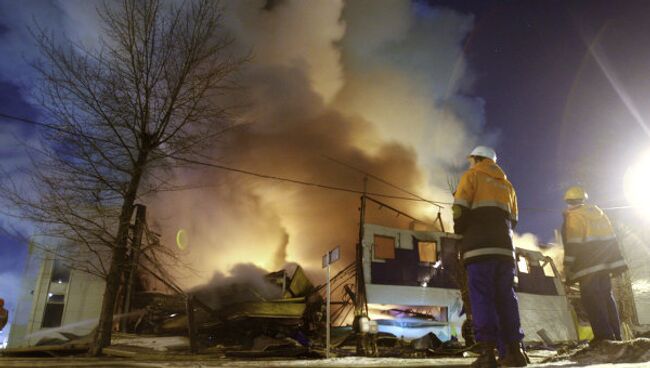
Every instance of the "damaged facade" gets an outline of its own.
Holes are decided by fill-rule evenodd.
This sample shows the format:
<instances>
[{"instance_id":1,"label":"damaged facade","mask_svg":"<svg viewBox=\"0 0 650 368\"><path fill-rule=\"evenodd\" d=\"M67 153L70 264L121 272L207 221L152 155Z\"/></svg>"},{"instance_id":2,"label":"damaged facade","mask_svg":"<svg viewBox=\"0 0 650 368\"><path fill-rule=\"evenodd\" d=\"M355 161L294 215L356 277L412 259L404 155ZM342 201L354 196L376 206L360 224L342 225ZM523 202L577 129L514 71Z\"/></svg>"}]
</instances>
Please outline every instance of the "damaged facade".
<instances>
[{"instance_id":1,"label":"damaged facade","mask_svg":"<svg viewBox=\"0 0 650 368\"><path fill-rule=\"evenodd\" d=\"M363 223L360 263L352 263L333 278L332 344L339 354L353 354L351 349L355 344L354 314L359 299L367 301L367 314L377 328L369 333L364 354L405 356L447 343L445 352L460 351L464 342L463 323L466 317L458 281L457 247L460 239L457 235L439 231L396 228ZM208 284L189 291L182 291L169 279L159 278L157 283L147 282L141 271L136 274L132 296L126 309L124 289L116 313L119 317L114 326L116 331L154 336L189 336L191 352L203 351L223 345L225 355L234 357L309 356L323 347L325 326L324 285L314 285L300 266L296 265L260 276L259 280ZM99 315L104 287L103 279L65 267L54 257L46 257L33 249L24 277L23 295L13 323L8 347L13 349L33 346L69 343L91 335ZM517 248L517 291L522 326L526 334L525 342L532 345L570 343L586 337L575 295L567 294L559 273L551 258L537 251ZM364 288L356 288L357 264L361 265ZM634 324L643 324L645 314L635 314ZM636 308L642 307L643 300L634 298L631 304ZM356 297L359 290L363 290L363 298Z\"/></svg>"},{"instance_id":2,"label":"damaged facade","mask_svg":"<svg viewBox=\"0 0 650 368\"><path fill-rule=\"evenodd\" d=\"M370 317L378 321L380 331L411 339L433 332L444 342L454 336L462 340L461 328L465 317L462 311L462 301L457 280L457 244L460 239L457 235L441 232L411 230L391 228L366 223L363 243L364 255L363 266ZM542 338L536 332L544 329L548 337L555 343L577 340L576 329L562 283L552 260L539 252L517 248L518 270L517 292L522 325L528 342L541 342Z\"/></svg>"}]
</instances>

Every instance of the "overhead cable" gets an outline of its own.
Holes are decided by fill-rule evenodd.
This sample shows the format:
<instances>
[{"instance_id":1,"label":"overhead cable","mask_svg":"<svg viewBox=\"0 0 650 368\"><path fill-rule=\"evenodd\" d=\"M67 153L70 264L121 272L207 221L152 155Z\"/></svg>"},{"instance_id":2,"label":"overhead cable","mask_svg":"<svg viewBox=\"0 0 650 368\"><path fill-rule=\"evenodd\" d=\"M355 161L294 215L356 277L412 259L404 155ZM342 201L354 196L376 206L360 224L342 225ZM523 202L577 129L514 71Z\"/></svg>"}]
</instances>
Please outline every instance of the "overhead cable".
<instances>
[{"instance_id":1,"label":"overhead cable","mask_svg":"<svg viewBox=\"0 0 650 368\"><path fill-rule=\"evenodd\" d=\"M255 177L323 189L358 194L363 194L372 195L378 197L415 202L429 203L439 207L454 205L450 202L435 201L427 199L387 181L377 176L327 156L324 156L330 160L345 166L349 168L363 173L367 176L410 195L410 197L386 194L387 193L367 192L360 190L307 181L261 173L214 163L183 158L173 157L176 160L196 165L210 167L226 171L234 172ZM106 139L87 135L80 132L71 132L61 128L45 123L30 119L14 116L0 112L0 117L47 128L48 129L56 130L67 134L78 135L85 138L113 143ZM562 212L562 209L521 207L520 210L539 212ZM635 206L617 206L601 208L604 210L613 210L633 208ZM190 186L178 188L180 190L186 190L210 187L210 185L202 186Z\"/></svg>"}]
</instances>

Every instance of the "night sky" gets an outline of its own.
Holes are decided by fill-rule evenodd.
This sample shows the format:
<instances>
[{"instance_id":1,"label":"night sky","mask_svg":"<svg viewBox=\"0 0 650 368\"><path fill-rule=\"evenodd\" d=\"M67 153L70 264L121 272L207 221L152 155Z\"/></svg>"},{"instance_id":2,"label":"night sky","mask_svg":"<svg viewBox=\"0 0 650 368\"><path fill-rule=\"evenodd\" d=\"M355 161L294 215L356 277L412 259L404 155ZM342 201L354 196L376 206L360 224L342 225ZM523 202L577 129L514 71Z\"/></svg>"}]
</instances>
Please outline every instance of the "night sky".
<instances>
[{"instance_id":1,"label":"night sky","mask_svg":"<svg viewBox=\"0 0 650 368\"><path fill-rule=\"evenodd\" d=\"M614 74L643 117L647 116L650 96L650 23L646 20L650 11L650 3L641 1L458 1L431 1L475 16L475 29L466 42L465 53L476 75L474 93L485 100L487 128L501 133L497 148L500 163L517 189L521 208L519 232L533 232L543 241L552 240L553 230L561 225L562 194L565 188L575 183L586 185L593 201L603 207L628 205L622 193L623 176L626 169L641 153L650 147L647 136L628 110L588 50L588 45L599 44L610 72Z\"/></svg>"},{"instance_id":2,"label":"night sky","mask_svg":"<svg viewBox=\"0 0 650 368\"><path fill-rule=\"evenodd\" d=\"M448 7L462 13L474 15L474 29L466 40L464 50L474 81L471 93L485 101L486 133L497 133L498 141L496 148L500 163L517 189L521 208L519 232L533 232L543 241L552 241L553 230L561 224L562 196L565 187L575 183L585 184L593 200L604 207L626 205L622 191L623 173L636 157L650 146L648 138L603 72L602 66L607 69L630 98L642 118L648 115L650 92L650 22L646 19L650 13L650 1L472 1L448 0L444 1L428 1L431 5ZM37 111L23 95L29 93L12 82L9 74L17 71L5 66L0 68L0 112L35 119L39 118ZM0 119L0 154L5 163L14 155L12 137L27 139L34 135L34 127ZM25 247L0 234L0 266L3 271L20 270L26 253ZM4 47L14 47L2 42L10 29L0 18L0 56ZM589 52L589 45L594 45L600 54L602 67Z\"/></svg>"}]
</instances>

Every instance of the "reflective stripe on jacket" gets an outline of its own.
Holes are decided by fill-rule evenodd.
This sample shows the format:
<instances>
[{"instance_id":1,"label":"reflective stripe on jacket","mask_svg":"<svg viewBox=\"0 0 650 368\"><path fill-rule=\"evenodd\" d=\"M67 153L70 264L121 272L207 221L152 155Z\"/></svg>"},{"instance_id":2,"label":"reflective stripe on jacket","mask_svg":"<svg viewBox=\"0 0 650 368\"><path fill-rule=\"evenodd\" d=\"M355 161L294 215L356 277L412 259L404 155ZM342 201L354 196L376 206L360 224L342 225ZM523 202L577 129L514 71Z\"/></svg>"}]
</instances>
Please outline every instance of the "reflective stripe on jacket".
<instances>
[{"instance_id":1,"label":"reflective stripe on jacket","mask_svg":"<svg viewBox=\"0 0 650 368\"><path fill-rule=\"evenodd\" d=\"M461 179L454 197L454 229L457 234L463 235L462 245L463 259L466 264L488 258L498 258L514 260L514 250L512 242L512 229L518 218L517 200L515 191L502 169L495 163L489 160L483 160L467 171Z\"/></svg>"},{"instance_id":2,"label":"reflective stripe on jacket","mask_svg":"<svg viewBox=\"0 0 650 368\"><path fill-rule=\"evenodd\" d=\"M619 273L626 270L627 266L621 254L613 227L607 217L600 208L594 205L580 205L565 211L562 232L565 251L564 264L567 276L567 281L578 281L584 277L598 272Z\"/></svg>"}]
</instances>

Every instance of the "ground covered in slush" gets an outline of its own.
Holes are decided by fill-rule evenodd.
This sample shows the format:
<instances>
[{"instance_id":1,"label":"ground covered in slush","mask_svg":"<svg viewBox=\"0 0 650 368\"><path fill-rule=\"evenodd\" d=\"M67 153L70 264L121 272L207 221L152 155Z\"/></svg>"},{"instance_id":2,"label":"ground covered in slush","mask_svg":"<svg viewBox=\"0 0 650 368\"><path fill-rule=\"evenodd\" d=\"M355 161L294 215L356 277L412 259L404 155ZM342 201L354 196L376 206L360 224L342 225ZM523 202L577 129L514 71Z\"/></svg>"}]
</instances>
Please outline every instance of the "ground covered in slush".
<instances>
[{"instance_id":1,"label":"ground covered in slush","mask_svg":"<svg viewBox=\"0 0 650 368\"><path fill-rule=\"evenodd\" d=\"M367 358L348 357L317 360L246 360L230 361L220 359L180 360L155 361L147 360L119 359L114 358L104 359L78 358L0 358L0 367L18 367L22 368L33 367L76 367L82 368L98 367L155 367L178 368L198 367L233 368L266 367L281 368L326 367L332 368L361 367L377 368L382 367L468 367L473 359L467 358L406 359L392 358ZM567 360L545 363L534 363L529 367L609 367L618 368L631 367L638 368L650 366L650 363L612 363L600 364L578 363Z\"/></svg>"},{"instance_id":2,"label":"ground covered in slush","mask_svg":"<svg viewBox=\"0 0 650 368\"><path fill-rule=\"evenodd\" d=\"M178 368L197 367L250 368L254 367L291 368L323 367L332 368L361 367L375 368L386 367L468 367L474 358L469 357L403 358L383 358L347 357L324 359L229 359L218 353L191 355L177 351L173 348L183 341L165 338L155 341L156 349L149 347L143 341L139 341L133 348L136 354L125 357L90 358L81 356L65 357L41 357L37 358L19 357L0 357L0 367L18 367L22 368L33 367L46 367L50 368L67 367L155 367ZM571 348L561 348L557 350L543 349L528 351L532 362L531 367L612 367L616 368L633 367L650 367L650 339L639 338L634 340L623 342L609 342L592 345L582 345ZM167 344L169 348L161 349L159 344Z\"/></svg>"}]
</instances>

